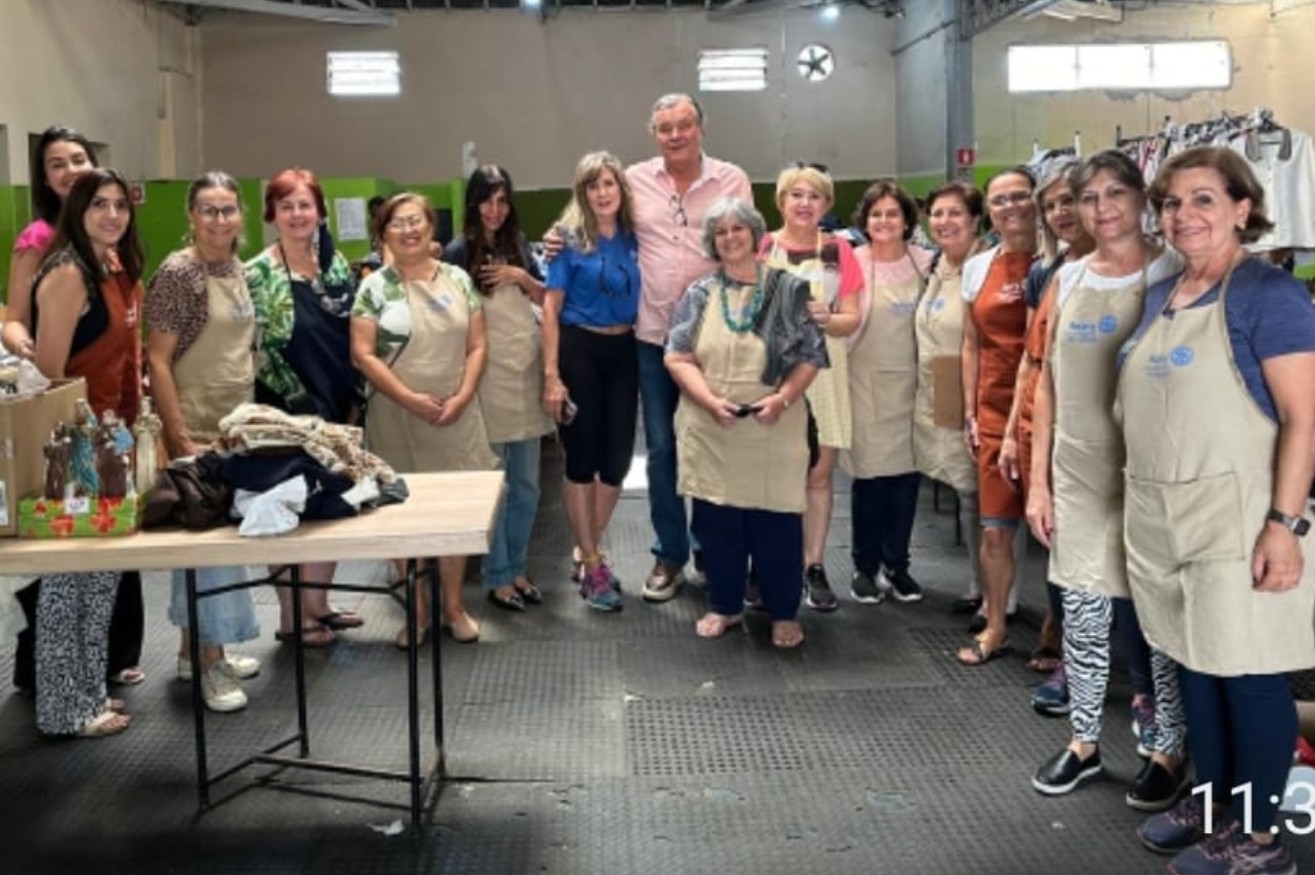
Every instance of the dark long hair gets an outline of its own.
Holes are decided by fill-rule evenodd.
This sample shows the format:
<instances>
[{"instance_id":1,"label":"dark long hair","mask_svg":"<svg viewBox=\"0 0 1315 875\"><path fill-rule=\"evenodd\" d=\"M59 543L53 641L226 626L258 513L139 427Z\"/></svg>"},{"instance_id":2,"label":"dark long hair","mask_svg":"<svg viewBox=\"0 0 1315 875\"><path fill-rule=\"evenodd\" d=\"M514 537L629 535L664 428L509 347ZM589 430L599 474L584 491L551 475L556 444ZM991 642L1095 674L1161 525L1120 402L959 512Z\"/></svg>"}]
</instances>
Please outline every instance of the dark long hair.
<instances>
[{"instance_id":1,"label":"dark long hair","mask_svg":"<svg viewBox=\"0 0 1315 875\"><path fill-rule=\"evenodd\" d=\"M98 161L91 143L82 133L63 125L55 125L46 129L41 135L31 156L30 173L31 193L34 215L52 225L56 225L62 206L62 202L47 180L44 162L46 151L50 145L59 142L69 142L81 145L93 167L98 167Z\"/></svg>"},{"instance_id":2,"label":"dark long hair","mask_svg":"<svg viewBox=\"0 0 1315 875\"><path fill-rule=\"evenodd\" d=\"M73 185L56 227L56 235L47 251L52 254L70 246L86 266L94 271L100 265L85 226L85 216L101 187L112 184L119 187L128 205L128 224L115 249L124 274L131 283L136 283L143 274L144 254L138 234L135 211L128 182L116 170L97 167L79 176Z\"/></svg>"},{"instance_id":3,"label":"dark long hair","mask_svg":"<svg viewBox=\"0 0 1315 875\"><path fill-rule=\"evenodd\" d=\"M491 164L480 167L473 172L466 185L463 234L467 264L459 265L477 280L476 285L482 295L489 293L478 281L478 270L489 257L499 257L507 263L523 268L527 267L521 242L522 235L515 203L512 179L503 168ZM496 232L491 245L486 241L479 206L500 191L504 191L509 207L508 217Z\"/></svg>"}]
</instances>

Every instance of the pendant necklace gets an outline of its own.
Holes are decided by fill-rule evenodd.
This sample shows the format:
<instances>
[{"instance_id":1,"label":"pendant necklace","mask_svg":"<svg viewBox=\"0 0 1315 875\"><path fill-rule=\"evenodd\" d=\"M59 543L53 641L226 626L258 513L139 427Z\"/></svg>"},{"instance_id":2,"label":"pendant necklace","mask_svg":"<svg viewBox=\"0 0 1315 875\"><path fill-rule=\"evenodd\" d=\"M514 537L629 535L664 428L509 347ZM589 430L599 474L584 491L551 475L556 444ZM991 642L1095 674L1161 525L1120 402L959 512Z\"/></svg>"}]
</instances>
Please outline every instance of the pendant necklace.
<instances>
[{"instance_id":1,"label":"pendant necklace","mask_svg":"<svg viewBox=\"0 0 1315 875\"><path fill-rule=\"evenodd\" d=\"M763 269L760 263L756 268L756 277L753 294L750 303L739 318L732 316L727 286L728 279L726 273L722 272L719 292L722 314L726 325L733 333L742 334L749 332L754 326L761 310L763 301Z\"/></svg>"}]
</instances>

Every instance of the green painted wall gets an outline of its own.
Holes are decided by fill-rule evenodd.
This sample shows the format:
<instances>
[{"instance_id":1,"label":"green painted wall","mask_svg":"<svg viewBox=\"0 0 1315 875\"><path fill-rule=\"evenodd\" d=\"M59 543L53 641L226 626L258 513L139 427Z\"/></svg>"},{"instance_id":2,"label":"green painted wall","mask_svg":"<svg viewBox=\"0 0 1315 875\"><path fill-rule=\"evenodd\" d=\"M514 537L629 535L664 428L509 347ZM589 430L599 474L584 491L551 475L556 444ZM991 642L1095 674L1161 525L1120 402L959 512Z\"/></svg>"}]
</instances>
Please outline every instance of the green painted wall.
<instances>
[{"instance_id":1,"label":"green painted wall","mask_svg":"<svg viewBox=\"0 0 1315 875\"><path fill-rule=\"evenodd\" d=\"M368 202L369 198L379 195L387 196L393 192L394 188L392 181L378 178L329 178L319 180L328 206L330 229L334 235L338 250L350 261L358 260L368 254L370 250L369 240L343 241L339 234L334 200L341 198L360 198Z\"/></svg>"},{"instance_id":2,"label":"green painted wall","mask_svg":"<svg viewBox=\"0 0 1315 875\"><path fill-rule=\"evenodd\" d=\"M167 255L187 244L190 230L186 206L186 197L189 183L182 181L151 181L144 185L146 202L137 208L136 216L139 234L146 254L145 277L149 279Z\"/></svg>"}]
</instances>

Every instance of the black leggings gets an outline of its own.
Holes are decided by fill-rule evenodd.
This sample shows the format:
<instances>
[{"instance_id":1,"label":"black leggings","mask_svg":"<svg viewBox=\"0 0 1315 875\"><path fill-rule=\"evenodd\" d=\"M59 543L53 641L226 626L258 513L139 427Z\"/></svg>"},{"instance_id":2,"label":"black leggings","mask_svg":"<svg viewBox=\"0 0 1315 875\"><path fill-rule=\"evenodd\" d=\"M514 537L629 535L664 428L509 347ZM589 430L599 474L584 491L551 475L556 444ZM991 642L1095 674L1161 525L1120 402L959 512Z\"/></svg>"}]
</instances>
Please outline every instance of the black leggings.
<instances>
[{"instance_id":1,"label":"black leggings","mask_svg":"<svg viewBox=\"0 0 1315 875\"><path fill-rule=\"evenodd\" d=\"M566 480L576 484L590 484L596 479L607 485L619 488L627 473L633 455L638 407L637 342L632 332L613 335L597 333L577 326L563 325L560 332L558 360L561 378L578 410L572 424L560 426L560 435L566 458Z\"/></svg>"}]
</instances>

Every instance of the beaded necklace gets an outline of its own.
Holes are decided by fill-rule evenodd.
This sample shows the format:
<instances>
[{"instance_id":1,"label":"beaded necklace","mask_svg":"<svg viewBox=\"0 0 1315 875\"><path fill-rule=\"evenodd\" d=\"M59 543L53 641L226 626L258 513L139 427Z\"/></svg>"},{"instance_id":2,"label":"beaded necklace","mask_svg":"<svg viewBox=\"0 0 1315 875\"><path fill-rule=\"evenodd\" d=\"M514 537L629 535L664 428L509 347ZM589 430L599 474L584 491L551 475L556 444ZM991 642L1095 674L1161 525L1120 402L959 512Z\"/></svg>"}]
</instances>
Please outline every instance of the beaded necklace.
<instances>
[{"instance_id":1,"label":"beaded necklace","mask_svg":"<svg viewBox=\"0 0 1315 875\"><path fill-rule=\"evenodd\" d=\"M748 307L744 310L741 318L734 318L731 312L727 287L728 278L724 270L720 275L720 287L719 291L722 314L726 325L733 333L742 334L749 332L753 328L762 307L763 299L763 266L759 263L756 267L756 276L753 295Z\"/></svg>"}]
</instances>

